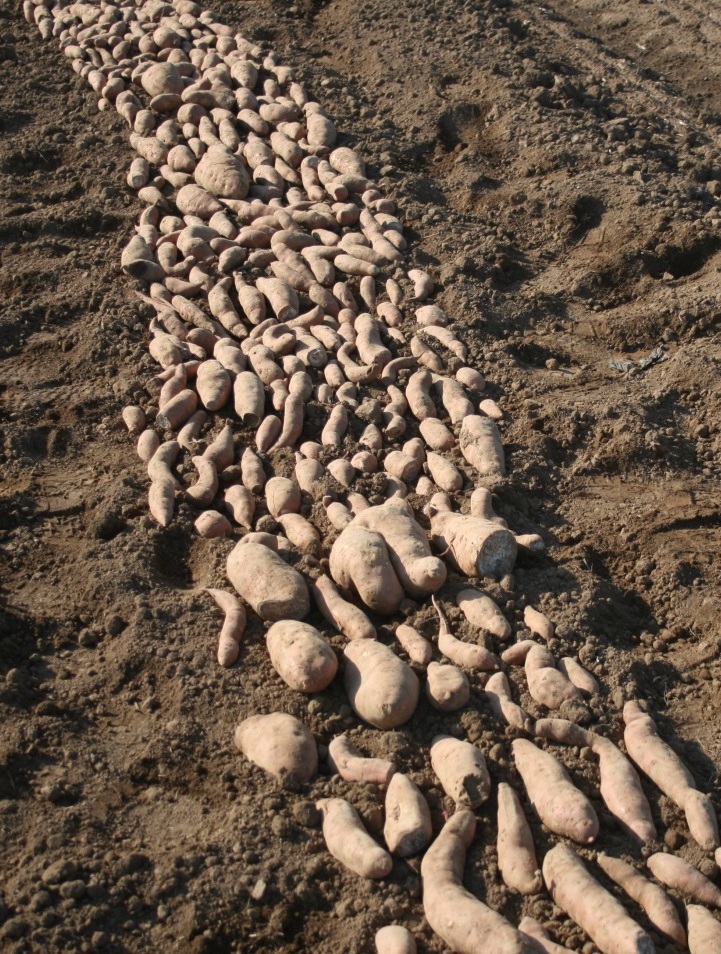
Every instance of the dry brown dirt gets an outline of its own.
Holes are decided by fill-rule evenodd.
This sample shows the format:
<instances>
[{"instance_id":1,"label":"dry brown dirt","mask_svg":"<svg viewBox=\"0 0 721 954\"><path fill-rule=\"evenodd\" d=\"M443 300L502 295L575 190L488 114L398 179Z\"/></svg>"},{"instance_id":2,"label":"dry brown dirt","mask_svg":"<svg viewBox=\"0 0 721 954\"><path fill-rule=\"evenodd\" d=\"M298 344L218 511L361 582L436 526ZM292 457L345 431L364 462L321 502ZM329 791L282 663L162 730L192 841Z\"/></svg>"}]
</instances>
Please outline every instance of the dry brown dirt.
<instances>
[{"instance_id":1,"label":"dry brown dirt","mask_svg":"<svg viewBox=\"0 0 721 954\"><path fill-rule=\"evenodd\" d=\"M719 806L720 477L721 105L720 17L716 3L549 0L544 6L508 0L346 0L218 1L214 11L250 38L275 48L328 109L401 209L415 262L433 271L443 289L437 299L451 314L501 406L511 475L496 493L496 509L517 531L540 532L549 546L542 558L520 558L513 591L493 591L517 627L526 602L541 607L557 624L556 653L577 655L604 684L598 718L618 740L621 702L634 694L647 699L663 731ZM146 326L118 260L140 206L125 184L128 130L115 114L98 114L93 96L52 42L45 44L12 2L0 5L0 559L0 949L12 951L368 952L375 929L395 919L412 927L422 952L444 950L423 920L417 862L397 862L390 879L372 884L347 873L325 852L313 802L351 787L326 775L300 791L288 791L242 759L232 745L233 726L245 715L281 708L307 720L322 746L341 730L355 729L364 746L401 760L425 789L437 826L448 807L428 764L427 743L436 732L463 732L485 750L495 779L515 779L507 734L490 719L477 679L471 707L459 716L438 714L424 704L408 728L383 734L359 728L339 687L309 701L286 688L267 661L260 625L250 625L238 666L220 671L213 656L220 615L198 587L223 584L228 544L197 539L187 510L165 531L146 515L147 479L118 415L156 370L146 351ZM494 800L482 810L466 882L508 916L537 915L572 951L593 949L545 896L523 902L500 886L493 835ZM638 857L595 796L593 768L569 751L562 757L600 809L603 849ZM678 809L649 786L655 815L667 844L699 862ZM380 796L370 785L352 795L372 830L378 829ZM637 362L658 348L666 359L643 369L613 370L610 360ZM547 832L533 822L540 853L549 844Z\"/></svg>"}]
</instances>

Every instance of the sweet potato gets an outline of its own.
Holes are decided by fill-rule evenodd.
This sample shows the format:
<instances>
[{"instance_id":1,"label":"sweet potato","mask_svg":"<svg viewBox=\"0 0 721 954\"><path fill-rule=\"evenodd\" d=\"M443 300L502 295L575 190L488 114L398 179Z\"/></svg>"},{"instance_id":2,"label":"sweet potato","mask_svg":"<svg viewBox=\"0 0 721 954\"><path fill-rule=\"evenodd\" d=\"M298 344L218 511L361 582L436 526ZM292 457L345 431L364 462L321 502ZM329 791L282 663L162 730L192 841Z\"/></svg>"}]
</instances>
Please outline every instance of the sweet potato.
<instances>
[{"instance_id":1,"label":"sweet potato","mask_svg":"<svg viewBox=\"0 0 721 954\"><path fill-rule=\"evenodd\" d=\"M143 432L146 422L145 412L139 407L131 405L123 408L122 414L122 418L130 434L134 436L138 436Z\"/></svg>"},{"instance_id":2,"label":"sweet potato","mask_svg":"<svg viewBox=\"0 0 721 954\"><path fill-rule=\"evenodd\" d=\"M208 418L207 412L201 409L194 412L188 419L178 433L177 440L181 447L192 452L195 448L195 443L198 439L203 426L206 422Z\"/></svg>"},{"instance_id":3,"label":"sweet potato","mask_svg":"<svg viewBox=\"0 0 721 954\"><path fill-rule=\"evenodd\" d=\"M430 703L435 709L445 712L457 711L462 708L468 703L470 696L470 687L468 679L463 671L454 665L431 662L427 668L426 695Z\"/></svg>"},{"instance_id":4,"label":"sweet potato","mask_svg":"<svg viewBox=\"0 0 721 954\"><path fill-rule=\"evenodd\" d=\"M433 738L430 751L431 765L441 784L444 791L457 805L473 809L477 808L490 796L491 780L482 751L476 746L448 735L440 735Z\"/></svg>"},{"instance_id":5,"label":"sweet potato","mask_svg":"<svg viewBox=\"0 0 721 954\"><path fill-rule=\"evenodd\" d=\"M430 394L430 389L432 382L431 372L426 369L422 369L412 374L406 387L405 394L411 413L421 422L428 418L438 418L437 410Z\"/></svg>"},{"instance_id":6,"label":"sweet potato","mask_svg":"<svg viewBox=\"0 0 721 954\"><path fill-rule=\"evenodd\" d=\"M399 624L395 631L395 635L401 645L408 655L411 661L421 666L426 666L432 660L433 650L432 644L422 636L412 627L406 624Z\"/></svg>"},{"instance_id":7,"label":"sweet potato","mask_svg":"<svg viewBox=\"0 0 721 954\"><path fill-rule=\"evenodd\" d=\"M412 669L394 654L390 648L374 640L354 639L345 648L345 687L351 706L360 718L380 729L392 729L404 724L412 717L417 705L419 693L418 679Z\"/></svg>"},{"instance_id":8,"label":"sweet potato","mask_svg":"<svg viewBox=\"0 0 721 954\"><path fill-rule=\"evenodd\" d=\"M645 877L635 868L621 859L599 852L597 862L604 872L630 896L645 912L651 924L660 932L684 948L686 944L686 933L680 921L675 905L663 890Z\"/></svg>"},{"instance_id":9,"label":"sweet potato","mask_svg":"<svg viewBox=\"0 0 721 954\"><path fill-rule=\"evenodd\" d=\"M321 443L325 446L341 446L344 435L348 427L349 418L347 409L342 405L336 405L331 412L329 418L321 432Z\"/></svg>"},{"instance_id":10,"label":"sweet potato","mask_svg":"<svg viewBox=\"0 0 721 954\"><path fill-rule=\"evenodd\" d=\"M262 493L266 482L266 475L261 461L250 448L246 448L243 453L241 459L241 477L243 484L251 493L258 494Z\"/></svg>"},{"instance_id":11,"label":"sweet potato","mask_svg":"<svg viewBox=\"0 0 721 954\"><path fill-rule=\"evenodd\" d=\"M711 952L721 951L721 925L705 907L699 905L688 904L686 908L688 920L688 945L690 954L711 954Z\"/></svg>"},{"instance_id":12,"label":"sweet potato","mask_svg":"<svg viewBox=\"0 0 721 954\"><path fill-rule=\"evenodd\" d=\"M281 433L282 427L282 422L278 417L268 414L261 422L255 434L255 441L256 447L259 453L268 453Z\"/></svg>"},{"instance_id":13,"label":"sweet potato","mask_svg":"<svg viewBox=\"0 0 721 954\"><path fill-rule=\"evenodd\" d=\"M217 655L218 663L224 667L230 667L238 660L240 645L246 626L246 610L234 594L218 589L207 588L203 591L211 596L223 611L225 616L218 643Z\"/></svg>"},{"instance_id":14,"label":"sweet potato","mask_svg":"<svg viewBox=\"0 0 721 954\"><path fill-rule=\"evenodd\" d=\"M432 601L439 617L438 650L456 665L476 670L487 671L499 668L499 660L494 654L484 647L476 644L466 643L456 638L450 631L447 619L443 613L437 600L432 596Z\"/></svg>"},{"instance_id":15,"label":"sweet potato","mask_svg":"<svg viewBox=\"0 0 721 954\"><path fill-rule=\"evenodd\" d=\"M520 802L514 790L507 783L500 783L498 787L498 834L497 838L498 864L504 883L513 890L525 895L538 894L542 889L543 884L531 832Z\"/></svg>"},{"instance_id":16,"label":"sweet potato","mask_svg":"<svg viewBox=\"0 0 721 954\"><path fill-rule=\"evenodd\" d=\"M214 463L219 473L228 467L232 465L235 457L235 450L233 440L233 430L230 425L226 425L219 433L211 444L209 444L202 456Z\"/></svg>"},{"instance_id":17,"label":"sweet potato","mask_svg":"<svg viewBox=\"0 0 721 954\"><path fill-rule=\"evenodd\" d=\"M495 602L485 594L474 588L465 588L456 595L456 604L471 625L487 632L502 640L508 639L512 632L510 625Z\"/></svg>"},{"instance_id":18,"label":"sweet potato","mask_svg":"<svg viewBox=\"0 0 721 954\"><path fill-rule=\"evenodd\" d=\"M216 495L218 488L218 481L217 470L213 461L201 456L194 456L191 461L198 471L198 479L186 492L186 497L196 505L202 507L209 507Z\"/></svg>"},{"instance_id":19,"label":"sweet potato","mask_svg":"<svg viewBox=\"0 0 721 954\"><path fill-rule=\"evenodd\" d=\"M207 150L196 167L194 175L198 185L212 195L221 198L243 199L247 195L249 186L249 176L242 159L232 153L222 144L218 143Z\"/></svg>"},{"instance_id":20,"label":"sweet potato","mask_svg":"<svg viewBox=\"0 0 721 954\"><path fill-rule=\"evenodd\" d=\"M696 868L684 860L672 854L660 852L653 854L646 859L648 867L656 879L667 886L676 890L684 896L705 905L721 908L721 890Z\"/></svg>"},{"instance_id":21,"label":"sweet potato","mask_svg":"<svg viewBox=\"0 0 721 954\"><path fill-rule=\"evenodd\" d=\"M310 587L316 604L323 617L340 632L352 640L365 638L372 639L376 637L376 632L375 628L363 611L353 604L346 601L341 597L330 578L326 575L320 575Z\"/></svg>"},{"instance_id":22,"label":"sweet potato","mask_svg":"<svg viewBox=\"0 0 721 954\"><path fill-rule=\"evenodd\" d=\"M395 763L383 759L364 757L361 752L352 745L347 736L343 734L334 738L329 745L327 759L329 767L347 781L375 784L381 787L387 787L392 776L397 771Z\"/></svg>"},{"instance_id":23,"label":"sweet potato","mask_svg":"<svg viewBox=\"0 0 721 954\"><path fill-rule=\"evenodd\" d=\"M711 851L718 847L719 839L717 819L711 801L696 793L696 786L692 775L672 748L660 738L656 724L652 718L642 710L637 701L629 701L624 706L623 717L626 724L624 739L629 755L638 766L657 786L665 794L686 812L686 816L692 836L706 850Z\"/></svg>"},{"instance_id":24,"label":"sweet potato","mask_svg":"<svg viewBox=\"0 0 721 954\"><path fill-rule=\"evenodd\" d=\"M492 710L497 717L511 726L530 732L532 728L532 721L527 713L513 701L509 684L505 673L499 672L493 674L488 680L485 686L485 693Z\"/></svg>"},{"instance_id":25,"label":"sweet potato","mask_svg":"<svg viewBox=\"0 0 721 954\"><path fill-rule=\"evenodd\" d=\"M431 540L435 549L446 554L451 563L467 576L476 578L489 577L500 578L513 570L517 551L516 542L511 532L495 523L481 518L444 511L433 514L431 521Z\"/></svg>"},{"instance_id":26,"label":"sweet potato","mask_svg":"<svg viewBox=\"0 0 721 954\"><path fill-rule=\"evenodd\" d=\"M566 701L582 701L583 697L580 691L571 683L569 679L555 668L555 661L552 655L545 647L539 645L531 648L525 660L525 669L529 692L535 701L551 709L558 709Z\"/></svg>"},{"instance_id":27,"label":"sweet potato","mask_svg":"<svg viewBox=\"0 0 721 954\"><path fill-rule=\"evenodd\" d=\"M205 510L196 520L194 524L196 531L201 537L210 538L217 538L230 536L232 533L232 526L224 515L214 510Z\"/></svg>"},{"instance_id":28,"label":"sweet potato","mask_svg":"<svg viewBox=\"0 0 721 954\"><path fill-rule=\"evenodd\" d=\"M574 840L581 844L591 844L598 835L599 825L597 815L590 802L574 785L564 767L551 754L540 749L531 742L523 739L515 739L512 744L515 763L525 785L531 804L544 825L554 833Z\"/></svg>"},{"instance_id":29,"label":"sweet potato","mask_svg":"<svg viewBox=\"0 0 721 954\"><path fill-rule=\"evenodd\" d=\"M309 611L310 605L308 590L303 577L295 570L289 566L275 553L266 547L256 544L244 544L240 542L230 554L227 563L227 574L230 581L240 595L262 619L273 622L284 619L303 619Z\"/></svg>"},{"instance_id":30,"label":"sweet potato","mask_svg":"<svg viewBox=\"0 0 721 954\"><path fill-rule=\"evenodd\" d=\"M393 863L390 855L376 843L366 830L355 808L346 800L339 798L321 799L317 804L323 816L323 835L329 852L347 868L362 877L377 879L384 878L391 872Z\"/></svg>"},{"instance_id":31,"label":"sweet potato","mask_svg":"<svg viewBox=\"0 0 721 954\"><path fill-rule=\"evenodd\" d=\"M599 693L600 687L598 683L592 675L574 659L570 657L563 657L558 661L557 668L565 677L585 695L589 696L593 696Z\"/></svg>"},{"instance_id":32,"label":"sweet potato","mask_svg":"<svg viewBox=\"0 0 721 954\"><path fill-rule=\"evenodd\" d=\"M233 485L226 490L224 496L225 505L232 515L236 523L243 528L247 530L252 530L255 507L255 500L251 492L245 487L241 485Z\"/></svg>"},{"instance_id":33,"label":"sweet potato","mask_svg":"<svg viewBox=\"0 0 721 954\"><path fill-rule=\"evenodd\" d=\"M426 444L435 451L449 451L456 443L456 439L452 432L439 420L435 417L427 417L420 422L419 429L421 435Z\"/></svg>"},{"instance_id":34,"label":"sweet potato","mask_svg":"<svg viewBox=\"0 0 721 954\"><path fill-rule=\"evenodd\" d=\"M257 428L264 415L265 401L265 394L262 381L251 371L247 371L237 374L233 387L235 411L246 426Z\"/></svg>"},{"instance_id":35,"label":"sweet potato","mask_svg":"<svg viewBox=\"0 0 721 954\"><path fill-rule=\"evenodd\" d=\"M553 623L542 613L528 604L524 609L524 622L533 635L537 636L546 641L553 638L555 630Z\"/></svg>"},{"instance_id":36,"label":"sweet potato","mask_svg":"<svg viewBox=\"0 0 721 954\"><path fill-rule=\"evenodd\" d=\"M174 510L175 494L177 482L170 469L176 459L180 449L178 441L168 441L160 445L148 463L148 476L152 479L148 497L150 513L162 527L168 526L172 519Z\"/></svg>"},{"instance_id":37,"label":"sweet potato","mask_svg":"<svg viewBox=\"0 0 721 954\"><path fill-rule=\"evenodd\" d=\"M347 590L356 592L364 604L373 611L386 616L395 613L404 596L404 592L393 567L384 539L380 534L359 525L354 521L340 535L331 548L329 563L331 576L336 583Z\"/></svg>"},{"instance_id":38,"label":"sweet potato","mask_svg":"<svg viewBox=\"0 0 721 954\"><path fill-rule=\"evenodd\" d=\"M603 954L654 954L655 946L646 933L631 919L622 905L594 879L576 853L564 844L558 844L546 854L543 864L544 881L556 904L566 912L589 936Z\"/></svg>"},{"instance_id":39,"label":"sweet potato","mask_svg":"<svg viewBox=\"0 0 721 954\"><path fill-rule=\"evenodd\" d=\"M431 477L436 485L443 491L450 493L459 493L463 486L463 476L458 470L452 462L433 452L429 452L427 456L427 464Z\"/></svg>"},{"instance_id":40,"label":"sweet potato","mask_svg":"<svg viewBox=\"0 0 721 954\"><path fill-rule=\"evenodd\" d=\"M175 430L181 425L185 423L196 410L198 402L198 396L194 390L185 389L171 399L156 416L156 424L165 430Z\"/></svg>"},{"instance_id":41,"label":"sweet potato","mask_svg":"<svg viewBox=\"0 0 721 954\"><path fill-rule=\"evenodd\" d=\"M282 477L272 477L265 485L265 495L269 513L274 517L289 513L298 513L301 505L301 495L300 488L290 479Z\"/></svg>"},{"instance_id":42,"label":"sweet potato","mask_svg":"<svg viewBox=\"0 0 721 954\"><path fill-rule=\"evenodd\" d=\"M379 507L369 507L356 517L352 526L364 527L381 535L386 544L394 571L404 590L413 598L422 598L437 591L446 581L446 569L443 561L433 556L425 532L415 519L412 508L404 499L394 498Z\"/></svg>"},{"instance_id":43,"label":"sweet potato","mask_svg":"<svg viewBox=\"0 0 721 954\"><path fill-rule=\"evenodd\" d=\"M377 931L374 939L376 954L417 954L417 947L413 936L408 929L400 925L386 925Z\"/></svg>"},{"instance_id":44,"label":"sweet potato","mask_svg":"<svg viewBox=\"0 0 721 954\"><path fill-rule=\"evenodd\" d=\"M322 691L331 683L337 671L338 663L334 651L315 628L307 624L292 620L281 620L272 625L266 634L266 642L272 665L290 688L306 693L312 693Z\"/></svg>"},{"instance_id":45,"label":"sweet potato","mask_svg":"<svg viewBox=\"0 0 721 954\"><path fill-rule=\"evenodd\" d=\"M505 458L499 432L497 426L490 418L477 415L469 415L463 419L459 435L459 446L464 457L480 476L494 480L504 477L506 473Z\"/></svg>"},{"instance_id":46,"label":"sweet potato","mask_svg":"<svg viewBox=\"0 0 721 954\"><path fill-rule=\"evenodd\" d=\"M397 772L391 778L386 792L384 837L389 851L404 858L416 855L426 847L432 838L432 826L429 806L424 796L412 780L407 775Z\"/></svg>"},{"instance_id":47,"label":"sweet potato","mask_svg":"<svg viewBox=\"0 0 721 954\"><path fill-rule=\"evenodd\" d=\"M624 829L644 843L655 841L657 834L650 807L637 773L628 759L611 741L594 733L588 733L589 743L592 749L599 757L600 785L600 794L608 809L619 821Z\"/></svg>"},{"instance_id":48,"label":"sweet potato","mask_svg":"<svg viewBox=\"0 0 721 954\"><path fill-rule=\"evenodd\" d=\"M298 296L295 290L284 281L278 278L259 278L256 283L256 287L268 301L279 322L284 323L297 317L300 311Z\"/></svg>"},{"instance_id":49,"label":"sweet potato","mask_svg":"<svg viewBox=\"0 0 721 954\"><path fill-rule=\"evenodd\" d=\"M309 521L299 514L295 513L280 514L276 518L282 527L286 536L297 550L315 557L319 557L321 552L321 540L318 532Z\"/></svg>"},{"instance_id":50,"label":"sweet potato","mask_svg":"<svg viewBox=\"0 0 721 954\"><path fill-rule=\"evenodd\" d=\"M554 942L543 926L533 918L529 917L524 917L519 924L518 928L520 932L528 937L537 943L540 951L544 952L544 954L565 954L569 949Z\"/></svg>"},{"instance_id":51,"label":"sweet potato","mask_svg":"<svg viewBox=\"0 0 721 954\"><path fill-rule=\"evenodd\" d=\"M537 954L538 949L534 943L522 935L504 918L465 889L462 882L466 853L475 836L476 820L472 812L464 809L450 817L424 857L421 866L424 912L431 929L457 954L481 954L485 951L495 954Z\"/></svg>"},{"instance_id":52,"label":"sweet potato","mask_svg":"<svg viewBox=\"0 0 721 954\"><path fill-rule=\"evenodd\" d=\"M138 455L142 461L147 462L151 459L160 445L160 439L155 431L151 429L146 429L139 435L136 448Z\"/></svg>"},{"instance_id":53,"label":"sweet potato","mask_svg":"<svg viewBox=\"0 0 721 954\"><path fill-rule=\"evenodd\" d=\"M235 745L250 760L269 773L281 777L288 776L302 783L309 782L318 772L318 755L316 743L309 729L293 716L277 712L266 715L255 715L241 722L235 732Z\"/></svg>"},{"instance_id":54,"label":"sweet potato","mask_svg":"<svg viewBox=\"0 0 721 954\"><path fill-rule=\"evenodd\" d=\"M457 425L474 416L474 406L466 396L462 387L457 381L440 375L435 381L434 387L453 425Z\"/></svg>"}]
</instances>

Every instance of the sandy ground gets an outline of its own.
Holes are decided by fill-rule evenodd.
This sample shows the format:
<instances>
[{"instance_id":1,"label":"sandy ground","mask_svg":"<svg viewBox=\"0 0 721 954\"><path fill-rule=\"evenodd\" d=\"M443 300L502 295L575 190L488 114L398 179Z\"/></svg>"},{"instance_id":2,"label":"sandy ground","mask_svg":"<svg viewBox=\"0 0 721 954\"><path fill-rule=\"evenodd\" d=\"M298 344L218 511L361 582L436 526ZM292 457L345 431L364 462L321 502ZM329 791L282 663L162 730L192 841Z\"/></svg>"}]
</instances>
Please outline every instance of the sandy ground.
<instances>
[{"instance_id":1,"label":"sandy ground","mask_svg":"<svg viewBox=\"0 0 721 954\"><path fill-rule=\"evenodd\" d=\"M513 588L492 591L516 628L526 602L542 608L558 625L554 652L578 656L603 684L595 716L618 740L623 699L642 696L703 789L719 801L719 497L721 189L721 67L717 56L721 19L713 3L485 2L418 0L220 2L215 12L256 41L275 48L331 113L402 211L415 263L431 270L442 288L436 300L450 313L506 416L502 428L511 474L495 495L496 510L519 532L539 532L549 545L543 557L519 559ZM127 401L142 400L155 366L147 354L146 324L118 261L141 206L125 184L127 129L115 114L98 114L92 93L9 3L0 9L0 553L2 557L0 620L0 948L11 951L367 952L376 928L395 920L412 927L422 952L444 950L423 919L418 862L397 862L390 878L375 884L346 873L324 850L314 800L352 787L326 774L299 791L288 791L241 758L232 745L233 727L245 715L281 709L304 718L323 747L340 731L354 729L359 744L403 763L426 793L437 827L448 806L429 765L427 743L437 732L463 733L486 752L494 778L519 782L510 757L511 735L490 718L477 677L469 709L444 716L423 703L410 726L383 734L359 727L339 686L309 701L288 689L270 667L258 622L250 626L238 666L223 672L213 659L220 614L198 588L223 584L228 542L198 540L188 510L163 531L147 515L147 478L118 414ZM495 800L482 806L467 884L513 920L529 912L548 924L571 950L593 950L546 896L523 900L502 888L495 851ZM690 842L681 813L657 791L650 791L655 817L668 845L712 874L713 866ZM595 796L594 767L571 749L563 759L600 809L605 850L640 858ZM372 831L379 832L382 794L366 785L351 796ZM428 636L436 630L425 607L415 619ZM637 363L659 347L663 359L642 370ZM539 854L552 842L534 819ZM616 371L611 360L637 365Z\"/></svg>"}]
</instances>

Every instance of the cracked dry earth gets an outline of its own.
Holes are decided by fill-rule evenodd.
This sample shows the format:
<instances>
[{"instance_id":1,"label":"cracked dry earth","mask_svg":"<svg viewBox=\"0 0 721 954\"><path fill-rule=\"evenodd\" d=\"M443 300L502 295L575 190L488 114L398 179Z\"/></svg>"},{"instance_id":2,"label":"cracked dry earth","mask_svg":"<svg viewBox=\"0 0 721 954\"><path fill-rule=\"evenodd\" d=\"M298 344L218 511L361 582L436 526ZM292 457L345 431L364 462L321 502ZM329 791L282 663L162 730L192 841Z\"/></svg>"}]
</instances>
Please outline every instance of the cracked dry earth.
<instances>
[{"instance_id":1,"label":"cracked dry earth","mask_svg":"<svg viewBox=\"0 0 721 954\"><path fill-rule=\"evenodd\" d=\"M436 278L436 296L505 415L501 428L510 474L494 490L494 509L519 533L540 533L547 551L518 559L513 580L487 587L518 633L527 603L542 609L557 625L551 651L577 657L602 683L593 722L618 742L624 700L642 698L702 789L719 804L719 547L719 306L721 251L721 68L715 55L721 24L712 2L480 2L413 0L323 3L219 0L214 14L290 64L400 210L412 262ZM314 804L321 796L348 795L371 832L381 837L383 797L375 787L346 784L325 769L311 785L289 788L244 759L232 745L235 724L254 713L281 710L308 722L321 748L346 730L367 753L396 760L421 785L437 832L451 807L430 767L427 742L440 732L466 737L483 748L493 777L522 787L511 757L512 734L491 717L476 675L469 708L441 714L422 702L411 724L382 734L360 724L337 683L310 700L287 688L269 663L260 620L251 617L236 667L220 670L214 657L220 614L199 589L226 585L227 542L198 538L187 506L165 530L147 515L147 473L119 416L124 404L147 401L145 385L158 369L147 353L147 319L118 263L142 206L124 180L131 157L127 126L115 112L97 112L97 97L14 3L0 6L0 552L2 559L0 618L0 949L11 951L367 952L379 927L396 921L411 928L422 952L446 950L424 921L418 861L397 862L390 877L378 882L357 878L327 854ZM545 894L525 899L504 889L496 862L494 796L478 810L478 832L466 868L466 886L515 923L526 913L549 925L559 943L586 954L596 948ZM572 748L560 754L602 819L598 848L638 861L641 855L597 798L595 766ZM665 845L715 877L714 862L692 843L681 811L649 783L645 786ZM438 628L428 604L418 607L412 622L430 639ZM532 813L528 814L539 856L554 842ZM524 692L520 700L534 716L546 715ZM657 937L659 952L682 950Z\"/></svg>"}]
</instances>

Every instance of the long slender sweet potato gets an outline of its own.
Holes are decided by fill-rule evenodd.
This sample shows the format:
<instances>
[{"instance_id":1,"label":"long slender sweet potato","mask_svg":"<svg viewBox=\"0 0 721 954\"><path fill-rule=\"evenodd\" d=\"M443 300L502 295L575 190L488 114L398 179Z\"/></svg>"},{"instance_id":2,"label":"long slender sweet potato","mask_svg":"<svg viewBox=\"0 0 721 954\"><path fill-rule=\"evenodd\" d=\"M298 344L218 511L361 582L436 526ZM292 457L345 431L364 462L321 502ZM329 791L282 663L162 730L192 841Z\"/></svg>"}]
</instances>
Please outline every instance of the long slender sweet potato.
<instances>
[{"instance_id":1,"label":"long slender sweet potato","mask_svg":"<svg viewBox=\"0 0 721 954\"><path fill-rule=\"evenodd\" d=\"M651 923L660 932L683 947L686 943L686 933L680 921L675 905L662 889L642 875L638 870L621 859L612 857L601 852L597 855L597 862L606 874L622 888L646 913Z\"/></svg>"},{"instance_id":2,"label":"long slender sweet potato","mask_svg":"<svg viewBox=\"0 0 721 954\"><path fill-rule=\"evenodd\" d=\"M457 954L483 954L488 951L497 954L537 954L538 949L532 941L522 935L504 918L465 889L462 882L466 854L475 836L476 818L470 810L461 810L450 818L424 856L421 866L421 875L423 883L423 905L426 918L433 931Z\"/></svg>"},{"instance_id":3,"label":"long slender sweet potato","mask_svg":"<svg viewBox=\"0 0 721 954\"><path fill-rule=\"evenodd\" d=\"M447 619L443 613L437 600L432 596L433 604L439 616L439 625L438 648L440 652L457 665L476 670L485 671L499 669L499 659L485 647L479 645L465 642L456 638L450 631Z\"/></svg>"},{"instance_id":4,"label":"long slender sweet potato","mask_svg":"<svg viewBox=\"0 0 721 954\"><path fill-rule=\"evenodd\" d=\"M323 835L330 853L346 867L362 877L377 879L386 877L392 869L393 862L391 856L375 842L365 829L358 813L350 803L340 798L321 799L317 804L323 815Z\"/></svg>"},{"instance_id":5,"label":"long slender sweet potato","mask_svg":"<svg viewBox=\"0 0 721 954\"><path fill-rule=\"evenodd\" d=\"M658 836L648 801L642 787L639 777L630 761L611 741L594 733L588 732L589 746L599 757L600 785L600 794L609 810L628 832L644 843L654 841Z\"/></svg>"},{"instance_id":6,"label":"long slender sweet potato","mask_svg":"<svg viewBox=\"0 0 721 954\"><path fill-rule=\"evenodd\" d=\"M721 890L695 867L679 857L668 853L659 852L651 855L647 860L647 864L655 878L667 886L675 889L686 897L705 905L721 908Z\"/></svg>"},{"instance_id":7,"label":"long slender sweet potato","mask_svg":"<svg viewBox=\"0 0 721 954\"><path fill-rule=\"evenodd\" d=\"M542 889L542 879L530 829L518 797L513 789L505 783L500 783L498 787L498 835L497 839L498 863L504 883L510 888L524 895L538 894Z\"/></svg>"},{"instance_id":8,"label":"long slender sweet potato","mask_svg":"<svg viewBox=\"0 0 721 954\"><path fill-rule=\"evenodd\" d=\"M589 936L603 954L654 954L655 947L651 939L629 916L621 904L594 879L575 852L564 844L558 844L546 854L543 864L544 881L556 904L564 910Z\"/></svg>"},{"instance_id":9,"label":"long slender sweet potato","mask_svg":"<svg viewBox=\"0 0 721 954\"><path fill-rule=\"evenodd\" d=\"M217 656L219 664L224 667L232 666L237 660L240 650L240 643L243 636L246 624L246 614L245 609L235 595L226 591L210 588L203 590L214 599L217 604L223 611L225 616L218 643Z\"/></svg>"},{"instance_id":10,"label":"long slender sweet potato","mask_svg":"<svg viewBox=\"0 0 721 954\"><path fill-rule=\"evenodd\" d=\"M392 650L383 644L370 639L354 639L345 648L345 689L352 707L359 717L379 729L392 729L404 724L412 717L417 705L419 693L418 679L412 669L394 654Z\"/></svg>"},{"instance_id":11,"label":"long slender sweet potato","mask_svg":"<svg viewBox=\"0 0 721 954\"><path fill-rule=\"evenodd\" d=\"M406 624L401 624L396 627L395 635L398 641L408 655L411 661L421 666L427 666L432 659L433 651L433 647L431 643L422 636L412 627Z\"/></svg>"},{"instance_id":12,"label":"long slender sweet potato","mask_svg":"<svg viewBox=\"0 0 721 954\"><path fill-rule=\"evenodd\" d=\"M599 824L595 810L584 794L574 785L564 767L550 754L540 749L531 742L523 739L515 739L512 744L515 763L525 785L531 804L541 820L552 832L572 839L582 844L590 844L598 836Z\"/></svg>"}]
</instances>

